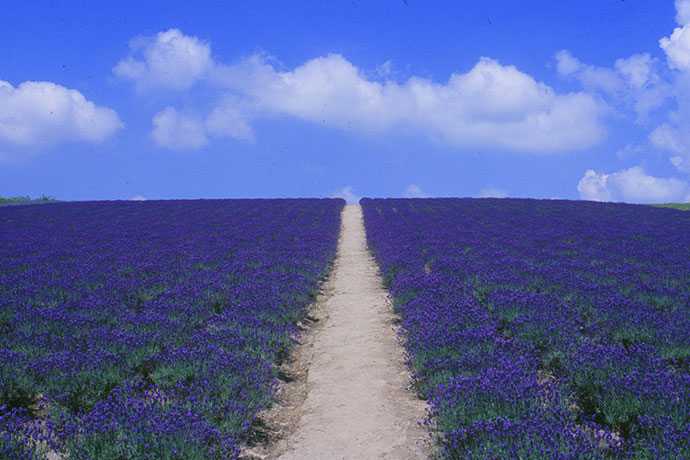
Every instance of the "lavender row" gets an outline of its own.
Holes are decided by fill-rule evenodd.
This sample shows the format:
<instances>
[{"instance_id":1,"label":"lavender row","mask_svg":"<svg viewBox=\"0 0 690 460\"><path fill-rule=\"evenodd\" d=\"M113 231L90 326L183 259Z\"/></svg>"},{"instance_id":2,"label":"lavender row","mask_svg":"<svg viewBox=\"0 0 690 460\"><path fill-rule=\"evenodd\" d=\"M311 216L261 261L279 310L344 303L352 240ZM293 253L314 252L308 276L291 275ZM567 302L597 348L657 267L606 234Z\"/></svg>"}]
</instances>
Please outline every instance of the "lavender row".
<instances>
[{"instance_id":1,"label":"lavender row","mask_svg":"<svg viewBox=\"0 0 690 460\"><path fill-rule=\"evenodd\" d=\"M402 319L406 348L418 391L431 402L430 422L437 426L441 457L451 458L690 458L690 246L690 215L678 211L631 205L559 201L474 199L362 200L368 242Z\"/></svg>"},{"instance_id":2,"label":"lavender row","mask_svg":"<svg viewBox=\"0 0 690 460\"><path fill-rule=\"evenodd\" d=\"M227 200L57 203L48 205L0 208L0 458L39 458L51 450L69 454L69 458L234 458L249 434L256 413L269 404L276 385L277 365L287 357L303 317L335 255L343 200Z\"/></svg>"}]
</instances>

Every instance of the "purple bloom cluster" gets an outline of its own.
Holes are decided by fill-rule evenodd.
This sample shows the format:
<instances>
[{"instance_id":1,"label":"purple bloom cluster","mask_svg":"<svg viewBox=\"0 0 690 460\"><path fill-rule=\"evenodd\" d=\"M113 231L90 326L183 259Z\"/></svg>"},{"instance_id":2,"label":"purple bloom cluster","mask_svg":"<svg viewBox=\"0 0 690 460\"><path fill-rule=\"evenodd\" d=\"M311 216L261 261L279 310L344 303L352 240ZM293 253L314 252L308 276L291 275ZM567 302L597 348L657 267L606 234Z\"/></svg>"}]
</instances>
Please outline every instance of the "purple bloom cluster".
<instances>
[{"instance_id":1,"label":"purple bloom cluster","mask_svg":"<svg viewBox=\"0 0 690 460\"><path fill-rule=\"evenodd\" d=\"M302 319L336 253L343 200L296 199L292 200L226 200L64 203L0 208L0 457L5 458L39 458L49 450L68 453L70 458L128 458L145 459L233 458L250 432L256 413L269 404L277 383L277 365L288 356Z\"/></svg>"},{"instance_id":2,"label":"purple bloom cluster","mask_svg":"<svg viewBox=\"0 0 690 460\"><path fill-rule=\"evenodd\" d=\"M363 199L362 203L368 240L402 321L402 333L417 390L432 404L428 423L435 424L441 457L450 458L690 458L690 213L636 205L513 199Z\"/></svg>"}]
</instances>

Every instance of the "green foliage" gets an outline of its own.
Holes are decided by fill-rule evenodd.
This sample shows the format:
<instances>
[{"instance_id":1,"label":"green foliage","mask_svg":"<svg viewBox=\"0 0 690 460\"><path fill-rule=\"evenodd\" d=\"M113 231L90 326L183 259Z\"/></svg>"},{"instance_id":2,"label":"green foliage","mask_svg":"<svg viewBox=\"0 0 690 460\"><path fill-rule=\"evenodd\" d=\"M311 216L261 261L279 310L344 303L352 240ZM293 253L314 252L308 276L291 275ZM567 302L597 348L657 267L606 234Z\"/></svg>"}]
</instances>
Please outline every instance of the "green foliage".
<instances>
[{"instance_id":1,"label":"green foliage","mask_svg":"<svg viewBox=\"0 0 690 460\"><path fill-rule=\"evenodd\" d=\"M10 366L3 362L0 366L0 381L3 385L0 385L0 406L5 405L14 408L29 407L35 400L35 389L36 382L32 375L28 372L15 366Z\"/></svg>"},{"instance_id":2,"label":"green foliage","mask_svg":"<svg viewBox=\"0 0 690 460\"><path fill-rule=\"evenodd\" d=\"M102 399L126 377L131 374L121 364L111 363L100 368L89 369L82 373L71 373L72 375L56 370L46 381L45 388L52 394L62 394L61 403L73 414L84 413L92 409L96 403Z\"/></svg>"},{"instance_id":3,"label":"green foliage","mask_svg":"<svg viewBox=\"0 0 690 460\"><path fill-rule=\"evenodd\" d=\"M644 343L649 343L653 341L655 337L655 333L653 330L644 328L639 326L635 327L628 324L622 324L613 334L613 340L626 348L629 348L634 345L638 345Z\"/></svg>"},{"instance_id":4,"label":"green foliage","mask_svg":"<svg viewBox=\"0 0 690 460\"><path fill-rule=\"evenodd\" d=\"M128 460L151 459L180 460L184 459L199 460L210 458L222 458L210 456L208 443L197 439L191 427L182 435L173 436L165 432L165 419L179 418L182 414L179 413L160 397L153 396L147 400L139 403L139 410L150 411L157 409L158 418L145 422L145 427L127 423L114 423L105 425L97 432L92 432L88 436L72 438L68 442L66 447L70 454L69 459L115 459Z\"/></svg>"},{"instance_id":5,"label":"green foliage","mask_svg":"<svg viewBox=\"0 0 690 460\"><path fill-rule=\"evenodd\" d=\"M36 445L31 443L27 443L20 435L13 435L0 435L0 451L3 459L12 460L20 460L24 459L41 460L47 458L46 448L41 445Z\"/></svg>"},{"instance_id":6,"label":"green foliage","mask_svg":"<svg viewBox=\"0 0 690 460\"><path fill-rule=\"evenodd\" d=\"M670 208L680 210L690 210L690 203L665 203L661 204L653 204L650 206L661 207Z\"/></svg>"},{"instance_id":7,"label":"green foliage","mask_svg":"<svg viewBox=\"0 0 690 460\"><path fill-rule=\"evenodd\" d=\"M563 375L567 369L568 364L566 355L562 351L558 350L553 350L544 354L543 358L542 358L546 369L555 374L556 375Z\"/></svg>"},{"instance_id":8,"label":"green foliage","mask_svg":"<svg viewBox=\"0 0 690 460\"><path fill-rule=\"evenodd\" d=\"M32 199L28 196L19 196L15 197L0 197L0 203L11 202L18 202L29 201Z\"/></svg>"},{"instance_id":9,"label":"green foliage","mask_svg":"<svg viewBox=\"0 0 690 460\"><path fill-rule=\"evenodd\" d=\"M39 197L33 199L29 196L1 197L0 198L0 203L15 203L32 202L53 201L57 201L54 197L43 194Z\"/></svg>"},{"instance_id":10,"label":"green foliage","mask_svg":"<svg viewBox=\"0 0 690 460\"><path fill-rule=\"evenodd\" d=\"M687 373L690 372L690 344L680 343L681 344L672 343L668 344L662 344L659 348L659 355L670 364L674 366L674 367Z\"/></svg>"}]
</instances>

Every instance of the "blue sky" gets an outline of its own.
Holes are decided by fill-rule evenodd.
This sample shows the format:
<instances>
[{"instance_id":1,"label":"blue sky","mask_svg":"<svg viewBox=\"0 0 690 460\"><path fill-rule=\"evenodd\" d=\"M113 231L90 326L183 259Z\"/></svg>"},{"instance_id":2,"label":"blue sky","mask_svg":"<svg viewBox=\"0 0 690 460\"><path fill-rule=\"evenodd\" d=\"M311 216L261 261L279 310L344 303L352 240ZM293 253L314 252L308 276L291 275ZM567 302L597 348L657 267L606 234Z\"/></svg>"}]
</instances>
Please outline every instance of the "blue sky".
<instances>
[{"instance_id":1,"label":"blue sky","mask_svg":"<svg viewBox=\"0 0 690 460\"><path fill-rule=\"evenodd\" d=\"M294 2L172 2L162 7L133 2L11 2L4 6L0 40L0 196L47 194L64 200L279 197L344 197L497 196L640 202L690 201L690 0L524 1L475 2L398 0L374 2L321 0Z\"/></svg>"}]
</instances>

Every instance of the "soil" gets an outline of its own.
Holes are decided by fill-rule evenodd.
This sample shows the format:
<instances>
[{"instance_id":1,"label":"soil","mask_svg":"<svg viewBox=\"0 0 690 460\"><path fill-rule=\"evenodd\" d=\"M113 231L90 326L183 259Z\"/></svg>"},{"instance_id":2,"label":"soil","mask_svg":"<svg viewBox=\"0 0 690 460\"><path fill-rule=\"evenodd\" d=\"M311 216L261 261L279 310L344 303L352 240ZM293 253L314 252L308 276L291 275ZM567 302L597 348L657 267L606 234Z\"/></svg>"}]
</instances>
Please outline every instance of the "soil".
<instances>
[{"instance_id":1,"label":"soil","mask_svg":"<svg viewBox=\"0 0 690 460\"><path fill-rule=\"evenodd\" d=\"M354 205L344 207L342 226L337 258L330 276L303 326L304 330L291 360L281 368L281 382L277 403L268 411L261 414L254 428L253 444L244 448L243 459L417 459L430 457L431 445L429 433L421 424L426 415L427 406L425 401L418 399L411 388L410 375L404 363L404 354L396 333L396 318L372 257L367 249L361 207Z\"/></svg>"}]
</instances>

